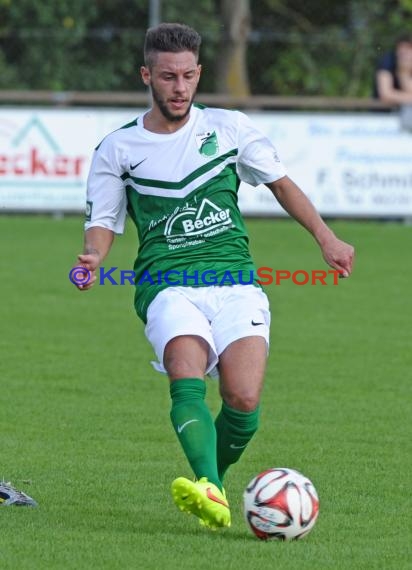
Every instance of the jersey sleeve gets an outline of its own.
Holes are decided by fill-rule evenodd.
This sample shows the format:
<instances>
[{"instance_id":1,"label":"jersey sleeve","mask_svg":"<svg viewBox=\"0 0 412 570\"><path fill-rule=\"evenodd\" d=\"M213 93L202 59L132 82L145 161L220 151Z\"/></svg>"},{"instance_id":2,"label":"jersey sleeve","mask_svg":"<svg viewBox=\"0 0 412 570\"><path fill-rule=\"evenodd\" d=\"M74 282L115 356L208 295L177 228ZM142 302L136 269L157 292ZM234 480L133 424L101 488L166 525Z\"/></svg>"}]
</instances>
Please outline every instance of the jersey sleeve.
<instances>
[{"instance_id":1,"label":"jersey sleeve","mask_svg":"<svg viewBox=\"0 0 412 570\"><path fill-rule=\"evenodd\" d=\"M278 156L276 149L270 140L254 126L250 118L238 111L238 153L237 168L238 174L241 180L254 186L275 181L286 175L286 171Z\"/></svg>"},{"instance_id":2,"label":"jersey sleeve","mask_svg":"<svg viewBox=\"0 0 412 570\"><path fill-rule=\"evenodd\" d=\"M126 215L127 201L126 194L121 176L122 173L118 153L112 141L109 138L104 140L96 149L93 156L87 182L87 200L85 230L94 227L101 227L111 230L117 234L123 234Z\"/></svg>"}]
</instances>

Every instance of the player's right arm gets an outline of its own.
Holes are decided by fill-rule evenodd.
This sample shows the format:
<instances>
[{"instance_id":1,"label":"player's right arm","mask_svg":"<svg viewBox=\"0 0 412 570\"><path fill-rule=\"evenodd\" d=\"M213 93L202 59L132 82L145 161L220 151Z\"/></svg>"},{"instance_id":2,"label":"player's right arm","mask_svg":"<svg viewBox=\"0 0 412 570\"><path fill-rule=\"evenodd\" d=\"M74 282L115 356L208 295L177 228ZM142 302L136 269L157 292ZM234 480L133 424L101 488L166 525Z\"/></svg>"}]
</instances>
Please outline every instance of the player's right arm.
<instances>
[{"instance_id":1,"label":"player's right arm","mask_svg":"<svg viewBox=\"0 0 412 570\"><path fill-rule=\"evenodd\" d=\"M78 289L83 291L91 288L96 280L96 270L108 254L112 245L114 238L114 232L108 229L100 227L92 227L85 231L85 232L83 253L78 255L76 267L84 267L89 273L90 277L86 283L74 283Z\"/></svg>"},{"instance_id":2,"label":"player's right arm","mask_svg":"<svg viewBox=\"0 0 412 570\"><path fill-rule=\"evenodd\" d=\"M84 282L72 280L79 290L87 290L91 288L96 280L96 270L108 254L111 248L114 239L114 235L123 233L126 214L126 198L124 186L121 177L123 170L119 150L112 137L107 137L97 148L94 154L87 182L87 206L83 253L78 255L76 267L83 267L88 273L87 278Z\"/></svg>"}]
</instances>

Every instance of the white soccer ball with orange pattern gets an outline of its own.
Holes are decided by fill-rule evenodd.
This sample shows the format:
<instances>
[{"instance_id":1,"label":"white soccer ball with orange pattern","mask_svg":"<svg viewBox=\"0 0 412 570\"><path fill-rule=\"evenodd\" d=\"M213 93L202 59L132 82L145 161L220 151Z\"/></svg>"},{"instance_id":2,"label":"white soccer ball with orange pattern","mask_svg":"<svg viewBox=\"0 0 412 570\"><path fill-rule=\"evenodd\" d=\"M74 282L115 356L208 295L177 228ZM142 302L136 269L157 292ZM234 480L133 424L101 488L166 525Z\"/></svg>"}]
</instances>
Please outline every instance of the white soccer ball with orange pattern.
<instances>
[{"instance_id":1,"label":"white soccer ball with orange pattern","mask_svg":"<svg viewBox=\"0 0 412 570\"><path fill-rule=\"evenodd\" d=\"M289 468L272 468L257 475L249 484L244 493L244 512L247 523L252 532L261 540L275 539L280 540L288 540L299 539L307 535L315 525L319 511L319 498L313 483L301 473Z\"/></svg>"}]
</instances>

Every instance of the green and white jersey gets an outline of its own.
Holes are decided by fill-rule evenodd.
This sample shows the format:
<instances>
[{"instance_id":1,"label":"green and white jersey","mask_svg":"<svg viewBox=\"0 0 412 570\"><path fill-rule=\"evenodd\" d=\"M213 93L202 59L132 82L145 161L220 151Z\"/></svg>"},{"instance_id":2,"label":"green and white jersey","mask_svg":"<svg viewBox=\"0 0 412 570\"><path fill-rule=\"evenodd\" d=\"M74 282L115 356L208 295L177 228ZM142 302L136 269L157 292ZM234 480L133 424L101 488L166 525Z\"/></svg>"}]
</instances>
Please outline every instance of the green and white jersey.
<instances>
[{"instance_id":1,"label":"green and white jersey","mask_svg":"<svg viewBox=\"0 0 412 570\"><path fill-rule=\"evenodd\" d=\"M148 306L158 292L171 285L203 286L214 284L232 285L246 279L255 269L249 252L247 232L238 207L237 193L241 180L253 185L275 181L286 174L273 145L253 124L244 113L193 105L188 122L179 130L171 134L157 134L144 129L142 116L107 136L97 148L94 154L87 184L88 217L85 225L86 229L97 226L109 229L116 233L123 233L127 211L136 226L140 244L134 268L136 288L135 305L138 315L145 321ZM212 283L210 276L217 277Z\"/></svg>"}]
</instances>

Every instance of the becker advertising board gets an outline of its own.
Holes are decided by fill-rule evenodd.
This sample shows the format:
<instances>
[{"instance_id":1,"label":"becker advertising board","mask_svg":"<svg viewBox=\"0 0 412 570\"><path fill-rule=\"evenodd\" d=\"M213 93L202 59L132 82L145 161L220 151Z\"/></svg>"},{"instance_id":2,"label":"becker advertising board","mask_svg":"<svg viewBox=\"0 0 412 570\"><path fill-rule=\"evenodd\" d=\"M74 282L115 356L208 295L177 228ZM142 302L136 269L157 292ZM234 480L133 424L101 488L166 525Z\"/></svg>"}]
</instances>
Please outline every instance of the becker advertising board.
<instances>
[{"instance_id":1,"label":"becker advertising board","mask_svg":"<svg viewBox=\"0 0 412 570\"><path fill-rule=\"evenodd\" d=\"M108 132L105 128L113 130L123 123L116 123L116 119L121 120L125 113L115 113L113 123L110 114L92 110L26 110L9 108L0 110L0 211L84 211L85 203L85 191L88 171L93 150L104 135ZM131 114L125 114L129 120Z\"/></svg>"},{"instance_id":2,"label":"becker advertising board","mask_svg":"<svg viewBox=\"0 0 412 570\"><path fill-rule=\"evenodd\" d=\"M402 130L398 114L372 113L367 114L285 113L249 113L254 122L273 142L292 179L298 183L323 215L361 217L412 217L412 133ZM87 175L93 150L106 134L128 122L141 113L143 109L128 109L119 111L107 109L38 109L4 108L0 110L0 211L84 211ZM264 186L254 189L242 183L239 194L240 208L247 215L276 215L284 213L271 194Z\"/></svg>"}]
</instances>

